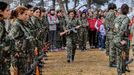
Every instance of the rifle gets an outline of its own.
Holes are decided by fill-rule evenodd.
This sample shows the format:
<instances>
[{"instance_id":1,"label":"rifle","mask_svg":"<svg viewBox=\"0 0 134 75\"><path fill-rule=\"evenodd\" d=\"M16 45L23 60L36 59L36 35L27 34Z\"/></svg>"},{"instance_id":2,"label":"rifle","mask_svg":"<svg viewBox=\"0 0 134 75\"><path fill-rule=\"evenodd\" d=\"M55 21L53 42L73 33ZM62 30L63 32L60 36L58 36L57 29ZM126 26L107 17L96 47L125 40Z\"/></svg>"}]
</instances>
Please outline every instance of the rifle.
<instances>
[{"instance_id":1,"label":"rifle","mask_svg":"<svg viewBox=\"0 0 134 75\"><path fill-rule=\"evenodd\" d=\"M120 58L122 59L122 63L121 61L122 65L121 63L117 68L118 75L121 75L127 71L128 72L130 72L128 65L129 64L134 60L132 59L131 59L127 61L126 60L126 51L122 49L124 49L124 45L125 46L128 44L126 40L122 40L120 43L120 47L121 46L123 47L119 49L121 49L121 57Z\"/></svg>"},{"instance_id":2,"label":"rifle","mask_svg":"<svg viewBox=\"0 0 134 75\"><path fill-rule=\"evenodd\" d=\"M81 28L81 25L74 27L65 31L60 33L60 36L62 36L67 33L73 31L71 32L77 33L77 32L76 28L77 30L80 26Z\"/></svg>"},{"instance_id":3,"label":"rifle","mask_svg":"<svg viewBox=\"0 0 134 75\"><path fill-rule=\"evenodd\" d=\"M18 71L17 67L13 66L14 59L12 54L11 56L11 65L9 69L10 69L10 74L13 75L18 75Z\"/></svg>"},{"instance_id":4,"label":"rifle","mask_svg":"<svg viewBox=\"0 0 134 75\"><path fill-rule=\"evenodd\" d=\"M36 67L37 70L38 68L39 70L38 65L40 61L45 55L44 52L43 54L39 56L34 60L33 64L31 64L31 66L28 72L25 73L25 75L29 75L32 74Z\"/></svg>"}]
</instances>

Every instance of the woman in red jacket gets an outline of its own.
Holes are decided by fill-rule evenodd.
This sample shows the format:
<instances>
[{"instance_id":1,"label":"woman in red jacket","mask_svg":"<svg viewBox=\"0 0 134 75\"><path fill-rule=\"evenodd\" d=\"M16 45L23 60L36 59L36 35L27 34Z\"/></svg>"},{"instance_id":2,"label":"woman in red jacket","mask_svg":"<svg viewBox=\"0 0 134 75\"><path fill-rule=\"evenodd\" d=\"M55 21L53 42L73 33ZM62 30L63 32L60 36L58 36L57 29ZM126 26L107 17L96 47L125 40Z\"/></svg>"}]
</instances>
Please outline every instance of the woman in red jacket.
<instances>
[{"instance_id":1,"label":"woman in red jacket","mask_svg":"<svg viewBox=\"0 0 134 75\"><path fill-rule=\"evenodd\" d=\"M89 28L89 43L91 48L95 48L96 44L96 41L95 43L96 39L96 31L97 31L95 27L96 20L97 20L93 13L94 12L89 11L91 12L89 12L90 18L88 18Z\"/></svg>"}]
</instances>

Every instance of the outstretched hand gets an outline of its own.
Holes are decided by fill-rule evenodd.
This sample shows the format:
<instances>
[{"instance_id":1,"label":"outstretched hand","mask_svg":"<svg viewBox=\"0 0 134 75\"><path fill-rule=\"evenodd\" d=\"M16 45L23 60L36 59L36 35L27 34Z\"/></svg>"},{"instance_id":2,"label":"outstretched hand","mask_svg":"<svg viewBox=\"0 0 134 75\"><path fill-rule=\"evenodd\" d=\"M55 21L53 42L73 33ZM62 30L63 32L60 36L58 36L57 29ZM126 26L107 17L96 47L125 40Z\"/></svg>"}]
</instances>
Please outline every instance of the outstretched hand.
<instances>
[{"instance_id":1,"label":"outstretched hand","mask_svg":"<svg viewBox=\"0 0 134 75\"><path fill-rule=\"evenodd\" d=\"M77 29L78 29L81 27L79 26L74 27Z\"/></svg>"},{"instance_id":2,"label":"outstretched hand","mask_svg":"<svg viewBox=\"0 0 134 75\"><path fill-rule=\"evenodd\" d=\"M120 43L122 44L120 45L126 45L128 43L124 40L123 39Z\"/></svg>"}]
</instances>

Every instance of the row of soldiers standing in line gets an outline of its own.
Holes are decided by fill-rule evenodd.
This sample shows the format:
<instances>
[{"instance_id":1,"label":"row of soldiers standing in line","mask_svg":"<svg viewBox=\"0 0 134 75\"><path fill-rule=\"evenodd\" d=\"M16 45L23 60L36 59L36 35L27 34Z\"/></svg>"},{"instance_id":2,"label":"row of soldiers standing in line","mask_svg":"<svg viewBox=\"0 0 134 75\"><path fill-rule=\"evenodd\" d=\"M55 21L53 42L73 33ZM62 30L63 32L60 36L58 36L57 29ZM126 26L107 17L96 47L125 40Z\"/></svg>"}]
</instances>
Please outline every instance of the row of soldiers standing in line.
<instances>
[{"instance_id":1,"label":"row of soldiers standing in line","mask_svg":"<svg viewBox=\"0 0 134 75\"><path fill-rule=\"evenodd\" d=\"M35 61L38 61L38 56L39 56L45 53L46 49L45 51L44 46L46 46L48 29L47 24L45 24L47 20L45 16L45 12L44 8L34 7L34 8L30 5L23 6L19 6L14 10L10 13L9 5L8 4L4 2L0 2L0 39L0 75L10 75L10 67L16 67L17 69L17 74L21 75L25 75L31 68L31 64ZM34 64L36 65L38 64L38 66L42 67L43 63L40 59L39 62L40 63ZM35 51L33 50L38 49ZM33 74L35 73L34 71ZM7 20L8 18L8 22Z\"/></svg>"}]
</instances>

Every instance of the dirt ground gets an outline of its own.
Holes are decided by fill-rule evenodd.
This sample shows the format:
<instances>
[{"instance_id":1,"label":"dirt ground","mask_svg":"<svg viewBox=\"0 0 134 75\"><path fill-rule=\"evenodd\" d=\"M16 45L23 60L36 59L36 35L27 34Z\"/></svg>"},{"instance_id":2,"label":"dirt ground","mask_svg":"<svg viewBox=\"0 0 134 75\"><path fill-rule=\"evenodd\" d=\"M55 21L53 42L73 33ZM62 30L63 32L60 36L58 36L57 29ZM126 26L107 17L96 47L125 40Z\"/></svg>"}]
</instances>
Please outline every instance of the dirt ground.
<instances>
[{"instance_id":1,"label":"dirt ground","mask_svg":"<svg viewBox=\"0 0 134 75\"><path fill-rule=\"evenodd\" d=\"M49 52L48 55L49 56L47 61L45 61L45 66L43 70L43 75L117 75L116 70L116 68L112 68L108 67L108 58L105 53L105 51L100 51L97 49L92 49L94 50L90 50L83 52L82 52L78 50L76 52L75 61L72 63L67 63L66 58L66 51L64 50L65 51L53 52ZM131 72L127 72L126 75L134 75L134 61L133 63L129 65L129 70L130 68Z\"/></svg>"}]
</instances>

